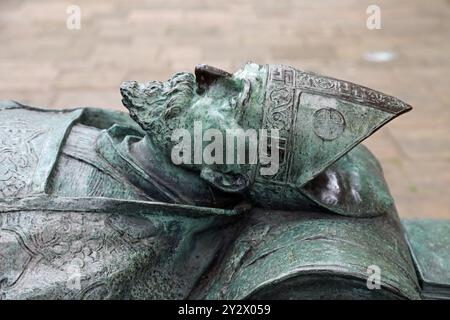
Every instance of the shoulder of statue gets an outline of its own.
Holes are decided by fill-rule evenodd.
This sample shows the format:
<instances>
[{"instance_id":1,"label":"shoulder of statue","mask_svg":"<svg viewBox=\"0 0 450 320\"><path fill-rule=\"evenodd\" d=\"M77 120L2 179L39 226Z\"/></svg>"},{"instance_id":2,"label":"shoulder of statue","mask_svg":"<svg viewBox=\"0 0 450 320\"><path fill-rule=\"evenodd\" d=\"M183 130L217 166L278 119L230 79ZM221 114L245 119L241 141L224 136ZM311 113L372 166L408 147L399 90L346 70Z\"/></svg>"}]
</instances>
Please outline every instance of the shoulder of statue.
<instances>
[{"instance_id":1,"label":"shoulder of statue","mask_svg":"<svg viewBox=\"0 0 450 320\"><path fill-rule=\"evenodd\" d=\"M64 114L75 112L79 112L81 113L84 108L78 108L60 109L56 109L41 107L31 106L12 100L0 100L0 111L16 110L20 110L25 113L28 111L29 112L41 113Z\"/></svg>"},{"instance_id":2,"label":"shoulder of statue","mask_svg":"<svg viewBox=\"0 0 450 320\"><path fill-rule=\"evenodd\" d=\"M74 123L82 117L83 109L61 110L42 109L28 106L12 101L1 101L0 106L0 150L5 151L1 153L0 166L0 197L13 197L46 193L48 181L66 136Z\"/></svg>"},{"instance_id":3,"label":"shoulder of statue","mask_svg":"<svg viewBox=\"0 0 450 320\"><path fill-rule=\"evenodd\" d=\"M47 192L50 181L50 176L62 150L70 138L72 129L78 125L83 125L90 128L101 130L119 126L136 134L143 134L141 129L126 113L115 111L93 108L80 108L55 110L29 106L13 101L0 101L0 150L7 150L0 155L0 198L7 197L29 196L35 194L43 194Z\"/></svg>"},{"instance_id":4,"label":"shoulder of statue","mask_svg":"<svg viewBox=\"0 0 450 320\"><path fill-rule=\"evenodd\" d=\"M29 106L13 100L0 100L0 111L9 110L19 110L39 113L66 114L76 112L80 113L80 117L77 119L79 123L101 129L107 129L115 125L122 125L143 133L143 131L137 123L133 120L131 118L128 113L116 110L90 107L81 107L65 109L55 109L40 107Z\"/></svg>"}]
</instances>

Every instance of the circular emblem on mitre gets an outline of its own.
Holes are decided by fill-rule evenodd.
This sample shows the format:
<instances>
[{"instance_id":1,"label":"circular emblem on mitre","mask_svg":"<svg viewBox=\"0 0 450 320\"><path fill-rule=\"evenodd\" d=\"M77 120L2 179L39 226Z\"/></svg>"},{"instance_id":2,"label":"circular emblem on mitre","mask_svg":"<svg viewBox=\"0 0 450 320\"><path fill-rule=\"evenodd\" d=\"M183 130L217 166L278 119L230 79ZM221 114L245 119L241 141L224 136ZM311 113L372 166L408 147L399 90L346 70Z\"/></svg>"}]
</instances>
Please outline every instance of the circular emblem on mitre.
<instances>
[{"instance_id":1,"label":"circular emblem on mitre","mask_svg":"<svg viewBox=\"0 0 450 320\"><path fill-rule=\"evenodd\" d=\"M344 117L338 110L331 108L323 108L316 111L313 116L313 129L315 134L319 137L325 140L333 140L339 137L343 132L346 126Z\"/></svg>"}]
</instances>

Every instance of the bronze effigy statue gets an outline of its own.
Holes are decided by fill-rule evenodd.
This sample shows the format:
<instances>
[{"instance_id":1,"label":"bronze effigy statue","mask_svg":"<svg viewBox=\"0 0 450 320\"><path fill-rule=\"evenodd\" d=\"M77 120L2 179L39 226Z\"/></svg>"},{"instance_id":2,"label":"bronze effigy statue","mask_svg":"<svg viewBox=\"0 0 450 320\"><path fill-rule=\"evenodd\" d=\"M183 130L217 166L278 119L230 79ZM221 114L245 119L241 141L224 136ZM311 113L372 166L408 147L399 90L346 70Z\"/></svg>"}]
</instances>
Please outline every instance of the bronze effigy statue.
<instances>
[{"instance_id":1,"label":"bronze effigy statue","mask_svg":"<svg viewBox=\"0 0 450 320\"><path fill-rule=\"evenodd\" d=\"M261 65L249 63L233 74L205 65L197 66L194 73L178 73L166 82L152 81L147 83L125 82L121 87L123 102L130 114L92 108L49 110L30 107L11 101L0 102L0 299L295 299L340 298L399 299L448 298L450 294L450 222L400 221L378 161L360 142L392 119L412 108L396 98L355 84L280 65ZM230 132L234 133L232 148L217 138ZM380 273L379 285L371 283L372 270ZM251 129L258 133L258 144L249 142ZM240 147L234 140L244 138ZM209 153L209 162L201 158ZM181 146L180 140L192 142Z\"/></svg>"}]
</instances>

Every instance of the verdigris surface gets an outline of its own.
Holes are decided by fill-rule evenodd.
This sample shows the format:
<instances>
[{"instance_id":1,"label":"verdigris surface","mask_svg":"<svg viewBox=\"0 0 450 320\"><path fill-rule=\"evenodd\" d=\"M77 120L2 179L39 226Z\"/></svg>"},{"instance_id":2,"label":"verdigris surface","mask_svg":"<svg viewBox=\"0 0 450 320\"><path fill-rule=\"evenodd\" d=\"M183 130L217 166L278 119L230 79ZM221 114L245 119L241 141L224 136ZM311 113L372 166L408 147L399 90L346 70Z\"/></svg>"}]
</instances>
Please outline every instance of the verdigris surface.
<instances>
[{"instance_id":1,"label":"verdigris surface","mask_svg":"<svg viewBox=\"0 0 450 320\"><path fill-rule=\"evenodd\" d=\"M90 108L57 111L29 107L9 100L0 104L0 299L138 299L351 298L420 298L421 290L405 237L379 163L369 151L359 143L383 125L412 107L397 99L358 85L280 65L260 65L249 63L233 74L205 65L196 66L195 74L179 72L166 82L152 81L147 83L127 82L121 86L123 101L130 114ZM280 168L273 176L261 175L262 164L174 164L170 154L177 142L170 139L175 129L184 128L195 135L195 121L202 122L202 130L279 129ZM371 290L367 287L368 272L374 265L382 270L380 288Z\"/></svg>"},{"instance_id":2,"label":"verdigris surface","mask_svg":"<svg viewBox=\"0 0 450 320\"><path fill-rule=\"evenodd\" d=\"M404 222L413 258L415 263L422 289L422 297L426 299L450 299L450 252L449 248L450 238L450 221L444 221L424 219L422 220L408 220Z\"/></svg>"}]
</instances>

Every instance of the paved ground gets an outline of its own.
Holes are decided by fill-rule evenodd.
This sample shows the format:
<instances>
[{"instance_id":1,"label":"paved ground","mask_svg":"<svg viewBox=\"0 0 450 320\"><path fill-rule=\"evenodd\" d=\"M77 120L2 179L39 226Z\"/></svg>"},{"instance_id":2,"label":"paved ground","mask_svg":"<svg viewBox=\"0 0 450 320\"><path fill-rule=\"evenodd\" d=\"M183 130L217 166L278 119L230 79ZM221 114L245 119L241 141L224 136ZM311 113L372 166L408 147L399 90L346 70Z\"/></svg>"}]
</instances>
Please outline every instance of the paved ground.
<instances>
[{"instance_id":1,"label":"paved ground","mask_svg":"<svg viewBox=\"0 0 450 320\"><path fill-rule=\"evenodd\" d=\"M412 112L396 120L370 138L367 143L381 160L401 215L405 217L450 217L450 1L397 0L281 1L257 0L248 1L164 0L151 1L133 0L122 1L104 0L88 1L40 0L0 0L0 99L15 99L29 104L47 106L54 108L87 105L122 109L118 89L123 80L167 79L174 71L191 70L196 63L207 63L233 71L249 59L259 63L283 63L352 81L397 96L416 107ZM366 24L368 4L375 3L381 7L382 30L368 30ZM66 29L66 9L70 3L81 7L81 30ZM382 62L369 61L385 57L393 60Z\"/></svg>"}]
</instances>

